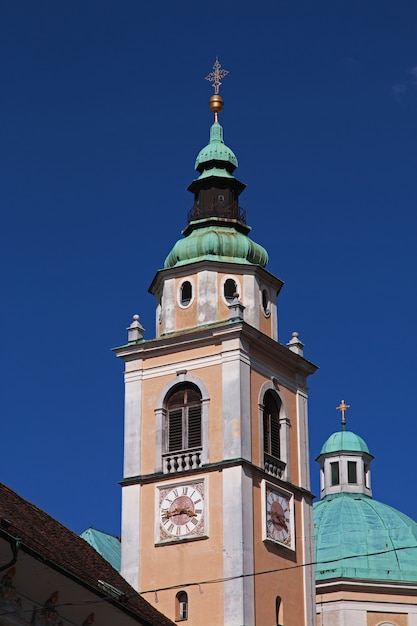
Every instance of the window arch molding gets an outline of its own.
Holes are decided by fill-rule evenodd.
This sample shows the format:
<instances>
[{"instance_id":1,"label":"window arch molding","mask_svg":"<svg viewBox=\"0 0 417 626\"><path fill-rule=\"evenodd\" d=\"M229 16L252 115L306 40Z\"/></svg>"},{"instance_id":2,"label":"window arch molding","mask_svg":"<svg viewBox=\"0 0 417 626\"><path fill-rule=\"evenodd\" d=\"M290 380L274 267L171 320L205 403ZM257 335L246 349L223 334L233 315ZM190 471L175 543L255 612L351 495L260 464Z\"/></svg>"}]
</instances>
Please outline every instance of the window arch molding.
<instances>
[{"instance_id":1,"label":"window arch molding","mask_svg":"<svg viewBox=\"0 0 417 626\"><path fill-rule=\"evenodd\" d=\"M192 277L184 277L180 282L178 286L177 293L177 300L178 306L182 309L187 309L194 303L196 291L194 281Z\"/></svg>"},{"instance_id":2,"label":"window arch molding","mask_svg":"<svg viewBox=\"0 0 417 626\"><path fill-rule=\"evenodd\" d=\"M162 456L166 449L166 404L167 400L174 388L181 384L189 384L195 386L199 390L201 397L201 431L202 445L201 464L208 463L209 455L209 395L208 390L204 382L199 378L184 371L180 371L175 378L171 379L162 389L158 397L155 408L156 426L156 455L155 472L163 472L163 467Z\"/></svg>"},{"instance_id":3,"label":"window arch molding","mask_svg":"<svg viewBox=\"0 0 417 626\"><path fill-rule=\"evenodd\" d=\"M176 613L175 621L183 621L188 619L188 595L185 591L181 591L176 594L175 603L175 615Z\"/></svg>"},{"instance_id":4,"label":"window arch molding","mask_svg":"<svg viewBox=\"0 0 417 626\"><path fill-rule=\"evenodd\" d=\"M281 479L289 480L289 435L290 421L288 415L288 410L286 401L279 389L279 385L274 381L267 381L261 386L258 398L259 421L258 419L259 429L260 454L261 464L264 464L264 403L265 396L269 391L278 399L279 403L280 448L280 460L285 463L285 467L282 472Z\"/></svg>"},{"instance_id":5,"label":"window arch molding","mask_svg":"<svg viewBox=\"0 0 417 626\"><path fill-rule=\"evenodd\" d=\"M271 315L271 298L270 289L264 285L261 285L260 292L261 307L263 314L265 318L269 318Z\"/></svg>"},{"instance_id":6,"label":"window arch molding","mask_svg":"<svg viewBox=\"0 0 417 626\"><path fill-rule=\"evenodd\" d=\"M239 297L242 301L242 288L241 283L238 277L234 275L225 275L221 281L221 297L224 303L228 305L233 301L234 295L233 291L239 294ZM232 290L232 282L234 285Z\"/></svg>"}]
</instances>

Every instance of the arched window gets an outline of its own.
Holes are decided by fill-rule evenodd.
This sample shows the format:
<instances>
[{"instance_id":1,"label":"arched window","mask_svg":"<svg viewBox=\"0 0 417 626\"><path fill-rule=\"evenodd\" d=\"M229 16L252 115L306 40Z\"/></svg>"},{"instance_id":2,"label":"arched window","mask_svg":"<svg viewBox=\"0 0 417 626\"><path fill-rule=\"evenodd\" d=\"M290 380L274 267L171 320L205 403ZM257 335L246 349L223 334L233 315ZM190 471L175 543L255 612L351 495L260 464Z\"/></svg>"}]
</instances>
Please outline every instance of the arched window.
<instances>
[{"instance_id":1,"label":"arched window","mask_svg":"<svg viewBox=\"0 0 417 626\"><path fill-rule=\"evenodd\" d=\"M201 412L201 395L199 389L194 385L188 383L184 383L174 387L168 397L166 405L167 423L167 431L166 446L167 452L176 452L201 447L202 443Z\"/></svg>"},{"instance_id":2,"label":"arched window","mask_svg":"<svg viewBox=\"0 0 417 626\"><path fill-rule=\"evenodd\" d=\"M191 301L192 297L192 286L190 281L186 280L181 284L180 293L180 299L181 305L185 307L189 305Z\"/></svg>"},{"instance_id":3,"label":"arched window","mask_svg":"<svg viewBox=\"0 0 417 626\"><path fill-rule=\"evenodd\" d=\"M182 621L188 619L188 596L186 592L181 591L176 594L176 608L175 606L176 621Z\"/></svg>"},{"instance_id":4,"label":"arched window","mask_svg":"<svg viewBox=\"0 0 417 626\"><path fill-rule=\"evenodd\" d=\"M266 317L270 317L270 308L269 295L267 290L263 288L262 293L262 306L263 312Z\"/></svg>"},{"instance_id":5,"label":"arched window","mask_svg":"<svg viewBox=\"0 0 417 626\"><path fill-rule=\"evenodd\" d=\"M276 625L279 626L283 626L282 607L282 600L280 596L276 596Z\"/></svg>"},{"instance_id":6,"label":"arched window","mask_svg":"<svg viewBox=\"0 0 417 626\"><path fill-rule=\"evenodd\" d=\"M264 453L278 459L280 458L280 430L279 413L281 404L280 400L273 392L268 390L265 394L263 402L263 439Z\"/></svg>"}]
</instances>

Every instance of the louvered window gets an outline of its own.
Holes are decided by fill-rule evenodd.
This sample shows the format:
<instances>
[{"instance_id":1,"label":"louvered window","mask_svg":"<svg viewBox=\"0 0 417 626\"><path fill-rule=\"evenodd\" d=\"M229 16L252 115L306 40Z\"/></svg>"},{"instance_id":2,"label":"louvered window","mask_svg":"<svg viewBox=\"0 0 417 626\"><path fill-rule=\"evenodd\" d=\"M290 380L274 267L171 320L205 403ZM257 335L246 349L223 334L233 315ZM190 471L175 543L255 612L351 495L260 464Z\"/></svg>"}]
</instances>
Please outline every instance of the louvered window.
<instances>
[{"instance_id":1,"label":"louvered window","mask_svg":"<svg viewBox=\"0 0 417 626\"><path fill-rule=\"evenodd\" d=\"M174 452L201 447L202 443L201 428L201 396L199 390L195 387L188 384L176 386L173 392L167 402L167 427L168 433L167 442L168 448L167 452Z\"/></svg>"},{"instance_id":2,"label":"louvered window","mask_svg":"<svg viewBox=\"0 0 417 626\"><path fill-rule=\"evenodd\" d=\"M263 422L263 436L264 452L276 458L280 459L280 429L279 416L280 402L272 392L267 391L264 397Z\"/></svg>"}]
</instances>

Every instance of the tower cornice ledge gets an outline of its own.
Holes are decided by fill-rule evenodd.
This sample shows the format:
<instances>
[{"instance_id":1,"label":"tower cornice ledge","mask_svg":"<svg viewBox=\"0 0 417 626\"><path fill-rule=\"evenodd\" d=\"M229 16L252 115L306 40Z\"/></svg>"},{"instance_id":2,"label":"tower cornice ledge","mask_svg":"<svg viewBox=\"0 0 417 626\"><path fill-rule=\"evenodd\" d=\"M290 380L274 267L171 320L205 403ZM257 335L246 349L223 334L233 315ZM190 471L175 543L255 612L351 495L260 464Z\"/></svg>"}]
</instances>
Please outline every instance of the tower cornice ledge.
<instances>
[{"instance_id":1,"label":"tower cornice ledge","mask_svg":"<svg viewBox=\"0 0 417 626\"><path fill-rule=\"evenodd\" d=\"M410 597L410 593L413 589L414 595L417 595L417 585L415 582L397 581L370 581L365 579L343 578L338 577L333 579L325 580L316 582L317 596L324 593L345 592L357 592L384 595L391 594Z\"/></svg>"},{"instance_id":2,"label":"tower cornice ledge","mask_svg":"<svg viewBox=\"0 0 417 626\"><path fill-rule=\"evenodd\" d=\"M229 341L233 339L240 339L250 346L255 346L257 351L261 351L266 356L279 360L279 364L286 365L297 373L306 376L313 374L319 367L300 355L293 352L264 333L243 321L228 321L218 322L211 325L175 332L149 340L134 342L112 349L117 356L126 362L134 360L153 358L159 356L182 353L192 349L212 345L216 340Z\"/></svg>"},{"instance_id":3,"label":"tower cornice ledge","mask_svg":"<svg viewBox=\"0 0 417 626\"><path fill-rule=\"evenodd\" d=\"M140 485L158 482L167 478L175 479L189 477L207 472L221 471L226 468L239 466L245 467L258 474L260 479L265 479L269 482L286 489L291 488L300 498L303 497L312 501L315 497L312 492L300 486L271 475L262 468L243 458L235 458L202 465L197 470L189 470L185 473L170 475L164 474L161 472L150 474L133 476L125 478L118 483L122 486L126 486L140 484Z\"/></svg>"}]
</instances>

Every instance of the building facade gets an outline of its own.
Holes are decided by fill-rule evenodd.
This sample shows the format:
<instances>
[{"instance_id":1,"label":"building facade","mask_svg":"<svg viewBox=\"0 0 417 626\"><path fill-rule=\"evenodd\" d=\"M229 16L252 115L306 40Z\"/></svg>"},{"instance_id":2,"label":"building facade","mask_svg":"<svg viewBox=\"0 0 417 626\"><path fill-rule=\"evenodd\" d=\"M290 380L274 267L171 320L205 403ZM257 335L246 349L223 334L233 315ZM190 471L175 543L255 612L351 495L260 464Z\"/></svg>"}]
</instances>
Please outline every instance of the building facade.
<instances>
[{"instance_id":1,"label":"building facade","mask_svg":"<svg viewBox=\"0 0 417 626\"><path fill-rule=\"evenodd\" d=\"M230 626L275 626L279 624L313 625L314 621L314 573L312 563L312 499L309 476L307 405L307 378L317 368L303 357L303 347L296 332L287 346L278 343L278 295L283 283L265 269L268 258L266 251L248 236L250 230L238 199L245 186L234 175L238 159L226 145L218 118L223 102L218 90L221 71L217 61L212 75L216 94L209 100L214 116L208 145L201 150L196 161L197 178L188 186L195 199L182 238L175 244L149 288L156 300L156 337L146 341L137 315L128 330L128 343L114 350L125 363L125 448L122 490L122 573L132 585L170 619L188 621L195 626L211 624Z\"/></svg>"}]
</instances>

